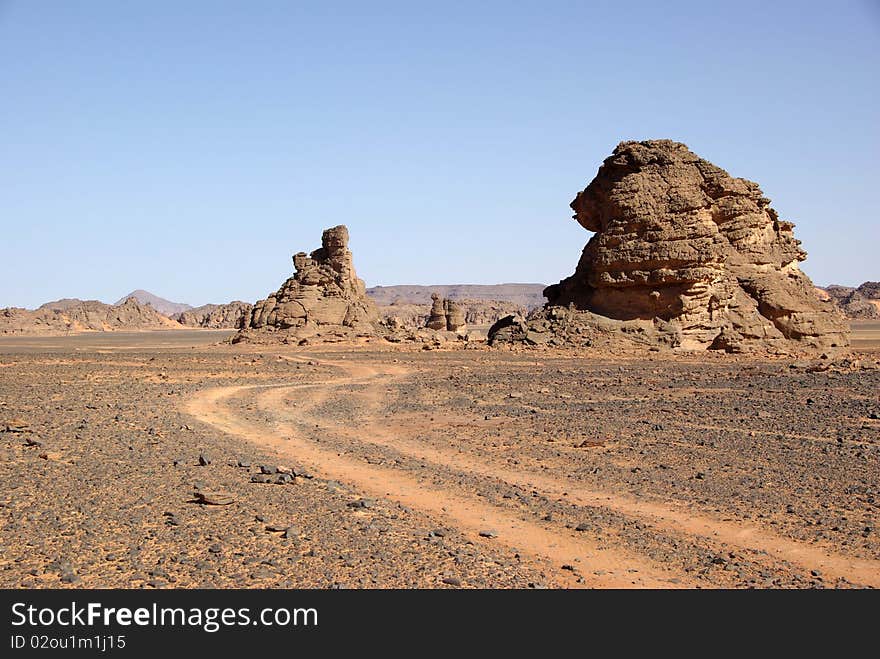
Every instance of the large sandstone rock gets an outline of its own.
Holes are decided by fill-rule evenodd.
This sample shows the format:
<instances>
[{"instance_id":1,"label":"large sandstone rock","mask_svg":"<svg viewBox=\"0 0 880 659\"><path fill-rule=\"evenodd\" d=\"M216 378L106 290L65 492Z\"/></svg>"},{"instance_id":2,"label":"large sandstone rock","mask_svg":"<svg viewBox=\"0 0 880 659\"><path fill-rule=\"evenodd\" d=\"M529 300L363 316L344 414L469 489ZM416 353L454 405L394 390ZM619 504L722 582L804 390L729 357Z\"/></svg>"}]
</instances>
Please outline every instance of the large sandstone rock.
<instances>
[{"instance_id":1,"label":"large sandstone rock","mask_svg":"<svg viewBox=\"0 0 880 659\"><path fill-rule=\"evenodd\" d=\"M829 301L821 301L809 279L797 266L807 256L793 235L793 224L780 219L756 183L735 177L693 154L685 145L667 140L621 143L604 162L594 180L570 203L579 224L596 234L588 241L574 275L546 289L547 307L529 317L529 326L554 336L571 332L576 325L585 326L579 334L618 329L630 338L686 349L718 349L736 351L792 345L816 348L848 345L848 324ZM570 313L549 312L565 307Z\"/></svg>"},{"instance_id":2,"label":"large sandstone rock","mask_svg":"<svg viewBox=\"0 0 880 659\"><path fill-rule=\"evenodd\" d=\"M366 295L364 282L357 277L353 265L352 255L348 248L349 233L344 225L323 231L322 246L308 255L302 252L293 255L295 274L285 282L277 292L255 304L245 329L234 340L261 340L269 337L273 340L305 339L320 336L342 339L362 335L375 335L378 315L375 305Z\"/></svg>"}]
</instances>

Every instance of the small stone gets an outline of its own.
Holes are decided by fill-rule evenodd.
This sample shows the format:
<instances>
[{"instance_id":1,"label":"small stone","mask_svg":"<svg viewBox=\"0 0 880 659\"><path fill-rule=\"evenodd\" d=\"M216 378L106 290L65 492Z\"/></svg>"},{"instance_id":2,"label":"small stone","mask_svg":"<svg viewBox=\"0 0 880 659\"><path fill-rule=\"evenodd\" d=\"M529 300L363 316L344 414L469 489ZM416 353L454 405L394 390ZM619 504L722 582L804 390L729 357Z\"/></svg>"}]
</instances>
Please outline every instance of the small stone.
<instances>
[{"instance_id":1,"label":"small stone","mask_svg":"<svg viewBox=\"0 0 880 659\"><path fill-rule=\"evenodd\" d=\"M206 466L211 465L212 461L206 454L202 453L200 453L198 460L199 465L202 466Z\"/></svg>"},{"instance_id":2,"label":"small stone","mask_svg":"<svg viewBox=\"0 0 880 659\"><path fill-rule=\"evenodd\" d=\"M575 529L575 531L582 532L583 532L587 531L591 529L591 525L588 523L580 523Z\"/></svg>"},{"instance_id":3,"label":"small stone","mask_svg":"<svg viewBox=\"0 0 880 659\"><path fill-rule=\"evenodd\" d=\"M30 424L26 421L19 418L15 418L7 420L3 425L6 432L21 433L30 431Z\"/></svg>"},{"instance_id":4,"label":"small stone","mask_svg":"<svg viewBox=\"0 0 880 659\"><path fill-rule=\"evenodd\" d=\"M460 587L462 582L459 578L455 577L444 577L441 582L445 584L456 587Z\"/></svg>"},{"instance_id":5,"label":"small stone","mask_svg":"<svg viewBox=\"0 0 880 659\"><path fill-rule=\"evenodd\" d=\"M480 537L490 538L490 539L499 537L497 531L493 530L482 530L478 533Z\"/></svg>"},{"instance_id":6,"label":"small stone","mask_svg":"<svg viewBox=\"0 0 880 659\"><path fill-rule=\"evenodd\" d=\"M211 545L208 549L209 552L213 554L218 554L222 552L222 546L216 543Z\"/></svg>"},{"instance_id":7,"label":"small stone","mask_svg":"<svg viewBox=\"0 0 880 659\"><path fill-rule=\"evenodd\" d=\"M209 505L228 505L234 502L235 498L231 493L220 491L206 491L200 490L193 493L199 503Z\"/></svg>"},{"instance_id":8,"label":"small stone","mask_svg":"<svg viewBox=\"0 0 880 659\"><path fill-rule=\"evenodd\" d=\"M76 573L72 571L65 571L60 574L60 579L62 583L72 584L80 581L80 577Z\"/></svg>"},{"instance_id":9,"label":"small stone","mask_svg":"<svg viewBox=\"0 0 880 659\"><path fill-rule=\"evenodd\" d=\"M243 460L239 460L237 463L238 467L245 468L250 468L251 466L251 462Z\"/></svg>"}]
</instances>

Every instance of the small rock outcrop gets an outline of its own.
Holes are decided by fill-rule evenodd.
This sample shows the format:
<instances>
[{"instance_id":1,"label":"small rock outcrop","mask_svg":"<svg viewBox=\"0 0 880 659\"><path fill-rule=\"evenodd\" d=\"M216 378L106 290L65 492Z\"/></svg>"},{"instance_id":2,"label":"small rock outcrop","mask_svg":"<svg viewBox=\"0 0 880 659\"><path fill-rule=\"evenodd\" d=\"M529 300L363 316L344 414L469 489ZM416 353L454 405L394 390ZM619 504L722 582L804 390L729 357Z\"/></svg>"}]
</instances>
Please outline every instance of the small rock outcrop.
<instances>
[{"instance_id":1,"label":"small rock outcrop","mask_svg":"<svg viewBox=\"0 0 880 659\"><path fill-rule=\"evenodd\" d=\"M293 256L295 274L284 283L278 291L255 304L245 328L235 337L234 341L307 341L312 338L329 341L344 340L360 336L374 336L377 330L378 312L374 304L366 295L365 283L356 276L351 252L348 248L349 231L342 225L323 231L322 246L308 255L302 251Z\"/></svg>"},{"instance_id":2,"label":"small rock outcrop","mask_svg":"<svg viewBox=\"0 0 880 659\"><path fill-rule=\"evenodd\" d=\"M857 288L836 285L832 285L820 290L832 300L848 318L861 320L880 319L880 282L865 282Z\"/></svg>"},{"instance_id":3,"label":"small rock outcrop","mask_svg":"<svg viewBox=\"0 0 880 659\"><path fill-rule=\"evenodd\" d=\"M243 329L249 321L253 306L252 304L240 301L234 301L223 305L208 304L188 310L173 316L179 323L188 327L195 327L209 329Z\"/></svg>"},{"instance_id":4,"label":"small rock outcrop","mask_svg":"<svg viewBox=\"0 0 880 659\"><path fill-rule=\"evenodd\" d=\"M848 324L830 302L820 300L810 280L797 265L807 257L793 233L793 223L780 219L756 183L735 177L694 154L683 144L664 139L639 142L622 142L604 162L593 181L571 202L575 220L593 234L573 275L545 289L546 307L530 316L526 333L547 342L584 344L592 334L614 332L639 342L661 344L683 349L717 349L735 352L798 346L818 349L848 345Z\"/></svg>"},{"instance_id":5,"label":"small rock outcrop","mask_svg":"<svg viewBox=\"0 0 880 659\"><path fill-rule=\"evenodd\" d=\"M479 326L488 327L502 317L512 314L526 315L529 311L526 307L505 301L460 299L454 302L464 317L464 323L469 331ZM387 305L379 305L379 312L385 324L401 328L413 329L426 328L434 305L414 304L395 302ZM447 329L445 323L442 328Z\"/></svg>"}]
</instances>

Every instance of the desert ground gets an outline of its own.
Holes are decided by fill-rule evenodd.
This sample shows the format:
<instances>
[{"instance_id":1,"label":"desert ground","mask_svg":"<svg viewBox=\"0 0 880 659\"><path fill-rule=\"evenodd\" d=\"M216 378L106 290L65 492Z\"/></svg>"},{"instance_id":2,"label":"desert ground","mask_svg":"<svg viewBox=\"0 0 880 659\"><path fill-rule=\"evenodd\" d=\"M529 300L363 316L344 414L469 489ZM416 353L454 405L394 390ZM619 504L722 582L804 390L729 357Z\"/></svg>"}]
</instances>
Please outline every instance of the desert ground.
<instances>
[{"instance_id":1,"label":"desert ground","mask_svg":"<svg viewBox=\"0 0 880 659\"><path fill-rule=\"evenodd\" d=\"M880 398L880 321L853 322L853 346L863 364L822 370L792 358L757 359L710 353L629 356L510 349L414 350L374 343L352 348L222 345L229 332L195 331L84 334L70 337L0 338L0 472L0 587L249 588L457 588L807 588L880 586Z\"/></svg>"}]
</instances>

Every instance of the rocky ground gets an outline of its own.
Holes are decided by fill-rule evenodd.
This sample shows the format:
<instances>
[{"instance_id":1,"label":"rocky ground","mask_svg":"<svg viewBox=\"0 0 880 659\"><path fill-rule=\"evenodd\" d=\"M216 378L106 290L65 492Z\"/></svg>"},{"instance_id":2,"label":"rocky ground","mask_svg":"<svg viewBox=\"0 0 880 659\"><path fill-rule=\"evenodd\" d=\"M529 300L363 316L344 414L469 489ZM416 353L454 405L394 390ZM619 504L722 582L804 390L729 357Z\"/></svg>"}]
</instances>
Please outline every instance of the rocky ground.
<instances>
[{"instance_id":1,"label":"rocky ground","mask_svg":"<svg viewBox=\"0 0 880 659\"><path fill-rule=\"evenodd\" d=\"M880 542L876 528L880 494L880 371L870 347L858 362L840 365L713 355L625 357L473 347L449 352L370 346L355 349L212 345L218 334L174 332L174 340L142 334L108 345L98 339L4 340L0 346L0 516L0 586L9 587L795 587L880 587Z\"/></svg>"}]
</instances>

